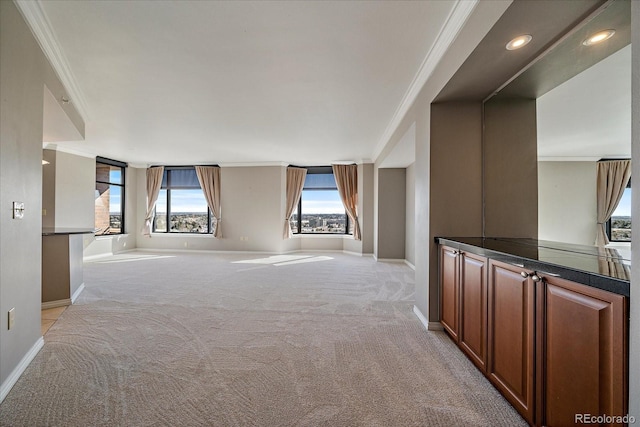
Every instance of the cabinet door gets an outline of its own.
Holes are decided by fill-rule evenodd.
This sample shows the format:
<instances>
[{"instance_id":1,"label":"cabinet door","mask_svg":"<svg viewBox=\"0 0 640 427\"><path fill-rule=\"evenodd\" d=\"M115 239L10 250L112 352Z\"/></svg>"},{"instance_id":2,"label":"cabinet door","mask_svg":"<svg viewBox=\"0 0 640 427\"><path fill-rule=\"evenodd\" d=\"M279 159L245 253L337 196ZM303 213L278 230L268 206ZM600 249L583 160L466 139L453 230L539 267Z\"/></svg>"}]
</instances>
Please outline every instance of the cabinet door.
<instances>
[{"instance_id":1,"label":"cabinet door","mask_svg":"<svg viewBox=\"0 0 640 427\"><path fill-rule=\"evenodd\" d=\"M460 340L459 344L462 349L479 368L484 372L486 371L487 309L486 268L487 263L486 259L476 255L466 253L460 257L460 329L459 334Z\"/></svg>"},{"instance_id":2,"label":"cabinet door","mask_svg":"<svg viewBox=\"0 0 640 427\"><path fill-rule=\"evenodd\" d=\"M440 253L440 279L441 293L441 323L446 330L457 343L458 335L459 313L458 309L459 305L458 266L458 258L457 251L449 247L441 246Z\"/></svg>"},{"instance_id":3,"label":"cabinet door","mask_svg":"<svg viewBox=\"0 0 640 427\"><path fill-rule=\"evenodd\" d=\"M575 424L575 414L605 414L614 416L626 414L626 310L624 297L557 278L545 277L545 296L546 304L544 316L544 389L545 424L549 426L561 426Z\"/></svg>"},{"instance_id":4,"label":"cabinet door","mask_svg":"<svg viewBox=\"0 0 640 427\"><path fill-rule=\"evenodd\" d=\"M488 354L487 373L489 378L495 385L528 422L533 423L535 397L534 393L535 335L534 315L535 305L533 280L522 276L523 269L507 264L490 260L488 299L489 304L488 329Z\"/></svg>"}]
</instances>

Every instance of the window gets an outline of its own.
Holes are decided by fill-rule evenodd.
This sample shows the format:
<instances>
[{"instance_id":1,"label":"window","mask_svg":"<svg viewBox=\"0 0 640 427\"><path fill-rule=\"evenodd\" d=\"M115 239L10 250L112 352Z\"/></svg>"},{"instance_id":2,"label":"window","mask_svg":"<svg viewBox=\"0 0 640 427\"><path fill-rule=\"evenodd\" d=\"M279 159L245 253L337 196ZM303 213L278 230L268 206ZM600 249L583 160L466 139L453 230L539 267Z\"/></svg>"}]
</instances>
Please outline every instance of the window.
<instances>
[{"instance_id":1,"label":"window","mask_svg":"<svg viewBox=\"0 0 640 427\"><path fill-rule=\"evenodd\" d=\"M301 197L296 210L292 216L291 221L292 233L297 234L347 234L349 230L349 221L343 204L339 195L331 166L307 167L307 173Z\"/></svg>"},{"instance_id":2,"label":"window","mask_svg":"<svg viewBox=\"0 0 640 427\"><path fill-rule=\"evenodd\" d=\"M611 242L631 242L631 184L629 182L618 205L607 223L607 234Z\"/></svg>"},{"instance_id":3,"label":"window","mask_svg":"<svg viewBox=\"0 0 640 427\"><path fill-rule=\"evenodd\" d=\"M120 234L124 233L124 211L125 177L126 163L100 157L96 157L96 164L95 210L95 235L107 235Z\"/></svg>"},{"instance_id":4,"label":"window","mask_svg":"<svg viewBox=\"0 0 640 427\"><path fill-rule=\"evenodd\" d=\"M212 234L211 215L194 167L165 167L161 189L156 204L156 212L152 232Z\"/></svg>"}]
</instances>

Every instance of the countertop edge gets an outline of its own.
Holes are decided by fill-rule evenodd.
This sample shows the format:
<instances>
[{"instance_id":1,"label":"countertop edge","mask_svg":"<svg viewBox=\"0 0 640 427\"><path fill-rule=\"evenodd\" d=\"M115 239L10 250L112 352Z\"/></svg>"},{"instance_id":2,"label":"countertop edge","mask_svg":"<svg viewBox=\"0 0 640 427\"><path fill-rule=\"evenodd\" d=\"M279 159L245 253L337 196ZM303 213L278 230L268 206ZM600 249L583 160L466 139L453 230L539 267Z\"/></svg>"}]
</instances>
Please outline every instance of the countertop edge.
<instances>
[{"instance_id":1,"label":"countertop edge","mask_svg":"<svg viewBox=\"0 0 640 427\"><path fill-rule=\"evenodd\" d=\"M536 260L521 256L492 249L485 248L458 241L456 238L440 237L435 238L436 243L445 245L456 249L465 251L488 258L514 265L526 269L543 273L551 274L560 278L617 294L630 297L630 281L620 279L591 272L584 271L543 261Z\"/></svg>"}]
</instances>

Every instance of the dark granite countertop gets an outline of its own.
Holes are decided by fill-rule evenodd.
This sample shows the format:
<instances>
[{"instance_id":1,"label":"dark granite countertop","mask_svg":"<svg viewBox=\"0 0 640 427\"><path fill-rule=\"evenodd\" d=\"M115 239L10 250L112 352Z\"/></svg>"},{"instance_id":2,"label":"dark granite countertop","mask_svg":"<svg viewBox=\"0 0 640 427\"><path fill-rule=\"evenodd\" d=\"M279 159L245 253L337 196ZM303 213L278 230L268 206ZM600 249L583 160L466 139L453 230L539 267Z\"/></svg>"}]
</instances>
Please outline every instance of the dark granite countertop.
<instances>
[{"instance_id":1,"label":"dark granite countertop","mask_svg":"<svg viewBox=\"0 0 640 427\"><path fill-rule=\"evenodd\" d=\"M42 236L60 235L81 234L93 234L95 229L79 228L63 228L59 227L55 228L47 227L42 229Z\"/></svg>"},{"instance_id":2,"label":"dark granite countertop","mask_svg":"<svg viewBox=\"0 0 640 427\"><path fill-rule=\"evenodd\" d=\"M620 294L628 297L630 293L630 260L623 257L615 249L524 238L492 238L470 237L437 237L436 242L458 249L519 266L526 269L554 275L564 279Z\"/></svg>"}]
</instances>

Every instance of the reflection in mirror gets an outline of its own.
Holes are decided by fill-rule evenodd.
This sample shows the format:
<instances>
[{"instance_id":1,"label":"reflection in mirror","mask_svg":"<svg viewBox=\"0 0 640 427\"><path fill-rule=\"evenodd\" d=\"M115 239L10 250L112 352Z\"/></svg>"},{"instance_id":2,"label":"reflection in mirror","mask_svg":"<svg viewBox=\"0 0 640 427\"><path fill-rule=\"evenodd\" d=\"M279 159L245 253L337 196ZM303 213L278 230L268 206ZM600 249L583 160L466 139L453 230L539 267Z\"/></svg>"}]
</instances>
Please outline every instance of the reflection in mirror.
<instances>
[{"instance_id":1,"label":"reflection in mirror","mask_svg":"<svg viewBox=\"0 0 640 427\"><path fill-rule=\"evenodd\" d=\"M485 106L508 100L524 99L535 100L536 105L538 208L538 239L594 246L598 224L596 176L597 162L602 159L629 159L631 155L631 57L630 34L630 0L614 0L606 4L599 13L582 23L515 77L487 102ZM613 235L615 230L628 225L614 217L627 216L630 224L629 190L624 192L618 209L614 214ZM583 41L593 34L606 29L615 29L615 34L609 39L591 46L584 45ZM617 243L621 258L629 259L629 248ZM631 233L618 230L618 237Z\"/></svg>"},{"instance_id":2,"label":"reflection in mirror","mask_svg":"<svg viewBox=\"0 0 640 427\"><path fill-rule=\"evenodd\" d=\"M538 175L539 238L579 244L594 244L596 237L598 218L597 212L596 177L597 161L604 159L629 159L631 149L631 46L628 45L537 99ZM630 192L625 192L613 216L613 233L610 240L623 240L627 234L619 228L630 225Z\"/></svg>"}]
</instances>

